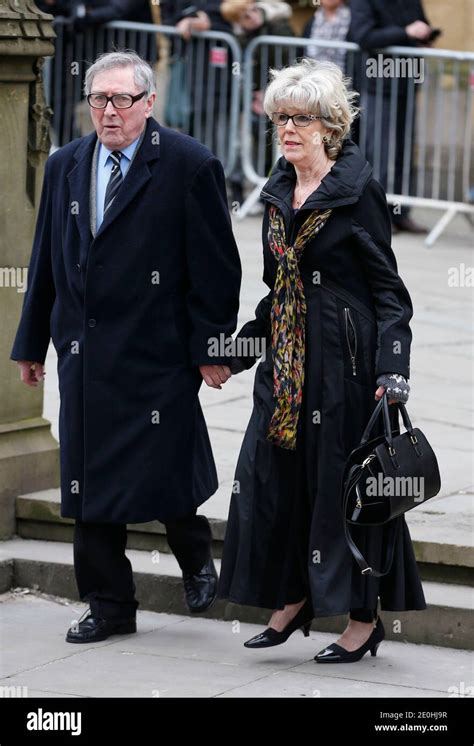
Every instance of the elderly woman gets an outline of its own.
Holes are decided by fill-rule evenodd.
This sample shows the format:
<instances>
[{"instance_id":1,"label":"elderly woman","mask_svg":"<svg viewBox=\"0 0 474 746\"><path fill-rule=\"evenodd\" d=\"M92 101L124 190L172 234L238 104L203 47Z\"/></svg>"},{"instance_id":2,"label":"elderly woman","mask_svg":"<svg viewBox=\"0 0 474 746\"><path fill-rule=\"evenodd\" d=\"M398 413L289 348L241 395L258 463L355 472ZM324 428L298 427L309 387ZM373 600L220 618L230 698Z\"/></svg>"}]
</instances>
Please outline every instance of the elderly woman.
<instances>
[{"instance_id":1,"label":"elderly woman","mask_svg":"<svg viewBox=\"0 0 474 746\"><path fill-rule=\"evenodd\" d=\"M232 602L274 610L267 629L244 644L251 649L281 644L299 627L307 636L312 618L350 613L348 625L337 641L314 657L320 663L358 661L369 649L374 656L385 632L377 611L379 597L382 609L401 611L427 608L408 530L402 515L391 570L382 578L362 576L345 540L340 500L341 479L346 458L359 441L377 400L387 391L390 403L408 398L412 303L399 274L391 245L390 218L383 189L371 176L371 167L348 136L357 110L340 69L334 63L305 60L281 71L271 71L272 81L265 91L264 110L275 125L282 154L261 193L266 205L263 221L264 264L263 279L271 291L258 304L254 317L238 334L235 349L246 349L246 355L233 357L230 368L233 374L253 366L258 343L265 339L266 352L256 371L253 409L237 464L218 593ZM384 561L386 528L356 526L352 536L372 566L380 569ZM398 407L390 407L393 428L398 425Z\"/></svg>"}]
</instances>

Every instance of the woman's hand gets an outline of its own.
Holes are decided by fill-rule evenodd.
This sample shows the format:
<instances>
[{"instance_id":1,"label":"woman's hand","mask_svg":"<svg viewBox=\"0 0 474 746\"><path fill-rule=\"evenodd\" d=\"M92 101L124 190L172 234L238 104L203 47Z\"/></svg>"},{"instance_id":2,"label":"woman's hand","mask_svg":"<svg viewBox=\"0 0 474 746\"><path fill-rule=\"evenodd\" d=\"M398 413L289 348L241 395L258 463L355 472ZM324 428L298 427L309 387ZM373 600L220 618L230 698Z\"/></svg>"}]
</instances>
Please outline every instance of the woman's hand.
<instances>
[{"instance_id":1,"label":"woman's hand","mask_svg":"<svg viewBox=\"0 0 474 746\"><path fill-rule=\"evenodd\" d=\"M375 398L378 402L386 390L390 398L388 403L390 404L398 402L406 403L408 399L410 388L408 382L403 375L396 373L386 373L379 375L376 381L378 387L375 393Z\"/></svg>"},{"instance_id":2,"label":"woman's hand","mask_svg":"<svg viewBox=\"0 0 474 746\"><path fill-rule=\"evenodd\" d=\"M376 391L375 394L375 398L378 402L380 400L385 392L385 390L383 386L379 386ZM396 403L396 399L389 399L388 403L391 404Z\"/></svg>"}]
</instances>

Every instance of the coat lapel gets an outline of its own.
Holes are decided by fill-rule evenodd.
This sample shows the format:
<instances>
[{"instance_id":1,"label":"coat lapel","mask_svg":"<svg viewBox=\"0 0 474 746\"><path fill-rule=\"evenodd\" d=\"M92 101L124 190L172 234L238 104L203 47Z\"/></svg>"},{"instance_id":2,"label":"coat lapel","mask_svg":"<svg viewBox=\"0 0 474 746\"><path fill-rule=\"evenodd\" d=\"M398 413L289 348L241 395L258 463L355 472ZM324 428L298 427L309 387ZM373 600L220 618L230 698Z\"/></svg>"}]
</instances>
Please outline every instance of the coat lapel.
<instances>
[{"instance_id":1,"label":"coat lapel","mask_svg":"<svg viewBox=\"0 0 474 746\"><path fill-rule=\"evenodd\" d=\"M160 157L160 148L161 128L157 121L150 117L147 121L143 140L130 166L123 183L112 204L106 213L97 233L96 238L100 236L108 227L127 207L143 186L150 180L152 175L148 164Z\"/></svg>"},{"instance_id":2,"label":"coat lapel","mask_svg":"<svg viewBox=\"0 0 474 746\"><path fill-rule=\"evenodd\" d=\"M74 155L74 159L77 163L67 175L69 183L71 200L70 208L73 215L75 215L82 244L88 247L92 240L92 235L90 229L90 214L89 201L90 181L92 157L97 138L96 133L93 133L83 138Z\"/></svg>"},{"instance_id":3,"label":"coat lapel","mask_svg":"<svg viewBox=\"0 0 474 746\"><path fill-rule=\"evenodd\" d=\"M161 126L151 116L146 122L144 138L133 160L127 173L123 184L99 228L95 237L101 236L108 227L127 207L139 191L151 179L151 172L148 164L160 157ZM71 209L76 218L82 245L87 252L93 239L90 227L90 209L89 205L92 158L97 139L96 132L84 137L74 154L76 164L67 176L70 185Z\"/></svg>"}]
</instances>

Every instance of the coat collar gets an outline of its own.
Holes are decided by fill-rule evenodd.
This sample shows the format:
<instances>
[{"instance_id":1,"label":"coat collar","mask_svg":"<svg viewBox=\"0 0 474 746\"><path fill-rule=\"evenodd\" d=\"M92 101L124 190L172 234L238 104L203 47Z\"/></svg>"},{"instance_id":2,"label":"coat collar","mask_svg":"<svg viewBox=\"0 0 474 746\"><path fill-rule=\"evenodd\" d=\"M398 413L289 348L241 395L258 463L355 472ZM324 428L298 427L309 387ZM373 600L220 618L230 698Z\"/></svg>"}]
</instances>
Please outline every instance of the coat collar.
<instances>
[{"instance_id":1,"label":"coat collar","mask_svg":"<svg viewBox=\"0 0 474 746\"><path fill-rule=\"evenodd\" d=\"M116 198L104 217L95 238L99 237L128 205L138 192L151 177L151 172L148 164L160 157L160 143L163 129L153 117L149 117L146 122L143 140L137 151L126 176L126 187L119 191ZM90 209L89 205L90 183L93 153L97 142L97 134L93 132L80 140L73 156L75 164L67 176L70 185L71 207L76 217L81 240L88 246L92 240L92 236L90 228Z\"/></svg>"},{"instance_id":2,"label":"coat collar","mask_svg":"<svg viewBox=\"0 0 474 746\"><path fill-rule=\"evenodd\" d=\"M354 203L358 201L366 185L372 174L372 168L355 143L351 140L346 140L340 154L331 170L323 179L319 187L309 196L301 209L324 209L333 208ZM263 187L261 194L262 199L277 205L285 211L287 216L292 214L292 196L296 180L295 167L282 156L277 162L269 179Z\"/></svg>"}]
</instances>

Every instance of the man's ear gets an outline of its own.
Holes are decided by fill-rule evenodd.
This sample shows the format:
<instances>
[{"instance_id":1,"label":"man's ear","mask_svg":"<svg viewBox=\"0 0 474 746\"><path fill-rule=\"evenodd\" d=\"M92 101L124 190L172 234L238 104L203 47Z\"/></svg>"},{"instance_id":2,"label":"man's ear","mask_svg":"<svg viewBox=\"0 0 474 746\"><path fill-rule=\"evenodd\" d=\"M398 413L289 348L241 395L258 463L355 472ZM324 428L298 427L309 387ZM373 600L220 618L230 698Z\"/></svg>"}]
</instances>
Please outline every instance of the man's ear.
<instances>
[{"instance_id":1,"label":"man's ear","mask_svg":"<svg viewBox=\"0 0 474 746\"><path fill-rule=\"evenodd\" d=\"M153 111L153 106L156 99L156 93L151 93L147 100L147 106L150 106L149 107L146 111L146 118L150 117Z\"/></svg>"}]
</instances>

